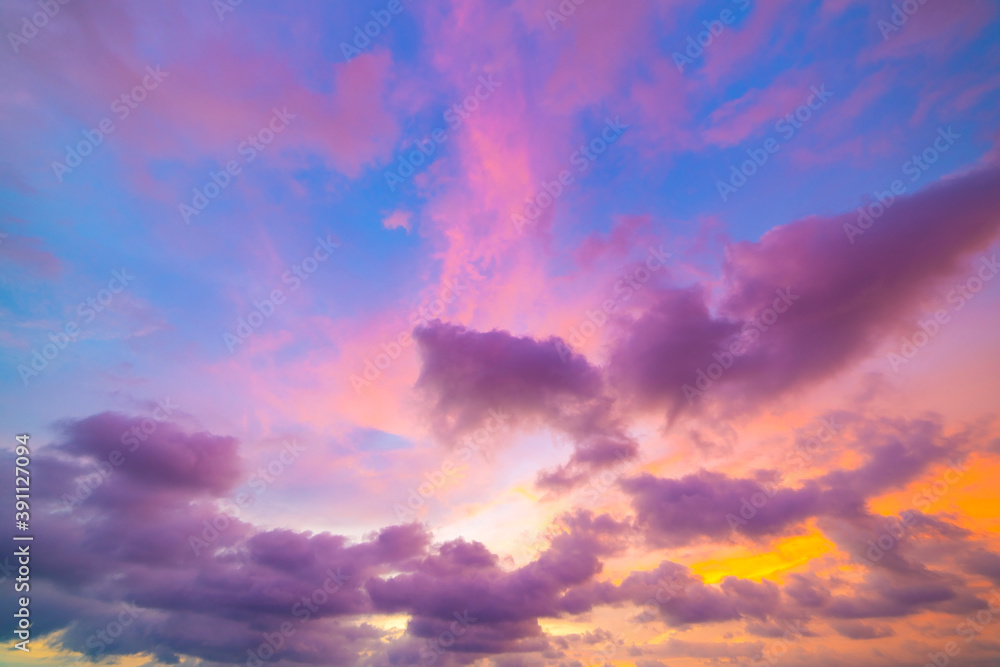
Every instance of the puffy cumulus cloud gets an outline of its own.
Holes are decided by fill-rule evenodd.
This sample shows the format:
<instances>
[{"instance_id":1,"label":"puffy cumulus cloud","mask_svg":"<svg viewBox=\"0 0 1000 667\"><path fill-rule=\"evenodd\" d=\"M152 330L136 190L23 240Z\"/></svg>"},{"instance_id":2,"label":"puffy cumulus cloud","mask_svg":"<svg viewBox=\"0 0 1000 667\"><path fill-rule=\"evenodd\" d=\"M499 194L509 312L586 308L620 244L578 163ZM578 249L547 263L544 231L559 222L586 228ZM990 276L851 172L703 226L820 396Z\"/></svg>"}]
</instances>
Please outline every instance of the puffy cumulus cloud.
<instances>
[{"instance_id":1,"label":"puffy cumulus cloud","mask_svg":"<svg viewBox=\"0 0 1000 667\"><path fill-rule=\"evenodd\" d=\"M692 574L688 568L677 563L665 561L652 571L634 572L624 579L617 592L619 600L627 600L638 606L655 609L658 617L669 626L678 627L695 624L723 622L749 618L761 621L786 615L781 592L775 584L768 582L758 583L729 576L718 586L708 585ZM644 620L642 615L636 620Z\"/></svg>"},{"instance_id":2,"label":"puffy cumulus cloud","mask_svg":"<svg viewBox=\"0 0 1000 667\"><path fill-rule=\"evenodd\" d=\"M553 338L542 341L501 331L479 332L435 321L415 334L424 357L418 386L431 396L433 424L442 437L455 437L479 424L492 408L509 408L523 425L541 421L569 433L578 443L572 458L563 468L541 474L539 485L552 491L571 487L596 469L635 455L636 446L623 427L618 397L625 397L630 407L667 410L671 415L719 401L730 410L752 409L792 390L828 378L869 354L888 336L920 318L922 303L943 280L965 269L973 252L986 249L995 238L1000 221L994 213L1000 203L1000 169L993 167L945 181L913 195L899 198L865 230L858 227L855 213L826 218L812 217L773 229L758 241L730 245L723 268L724 288L715 299L699 286L662 289L650 309L632 321L623 322L606 370L597 368Z\"/></svg>"},{"instance_id":3,"label":"puffy cumulus cloud","mask_svg":"<svg viewBox=\"0 0 1000 667\"><path fill-rule=\"evenodd\" d=\"M169 662L184 654L225 663L244 662L265 640L265 633L280 637L283 622L295 629L278 652L290 661L326 665L333 655L342 664L353 664L361 653L377 645L384 633L363 621L373 608L364 586L370 577L404 569L426 554L431 537L418 525L392 526L376 531L357 543L338 535L277 529L266 531L238 518L222 503L238 484L242 467L236 439L207 433L190 433L165 420L131 453L120 440L136 422L121 414L104 413L60 423L61 440L38 453L32 463L41 483L35 489L38 505L33 526L37 542L49 546L34 553L33 603L41 620L37 628L42 635L61 630L57 642L65 649L92 655L147 653ZM107 461L116 448L126 456L81 503L67 509L62 497L100 461ZM128 609L131 621L116 641L105 644L96 634Z\"/></svg>"},{"instance_id":4,"label":"puffy cumulus cloud","mask_svg":"<svg viewBox=\"0 0 1000 667\"><path fill-rule=\"evenodd\" d=\"M409 634L430 640L457 622L462 629L451 628L458 637L451 650L467 653L497 653L547 649L549 644L538 623L539 618L553 618L590 611L595 605L617 602L621 597L613 585L596 581L603 568L601 558L622 552L628 527L605 515L596 517L586 512L562 517L562 529L536 560L512 571L502 569L496 557L480 544L456 540L443 544L410 572L384 579L373 578L366 585L375 609L385 613L406 613L410 615Z\"/></svg>"},{"instance_id":5,"label":"puffy cumulus cloud","mask_svg":"<svg viewBox=\"0 0 1000 667\"><path fill-rule=\"evenodd\" d=\"M631 497L638 524L642 526L652 544L662 546L682 546L703 538L714 540L727 539L732 533L734 525L729 517L739 518L744 501L756 512L743 528L747 534L758 536L781 533L811 517L821 508L822 495L817 488L799 489L779 488L764 497L768 500L759 510L750 503L764 492L760 480L731 478L723 474L703 470L679 479L661 479L648 474L623 480L621 486Z\"/></svg>"},{"instance_id":6,"label":"puffy cumulus cloud","mask_svg":"<svg viewBox=\"0 0 1000 667\"><path fill-rule=\"evenodd\" d=\"M501 568L499 557L480 543L458 539L436 545L424 527L414 524L385 527L356 542L340 535L283 529L262 529L227 513L227 498L237 488L242 468L236 439L205 433L190 433L166 420L104 478L85 501L67 509L61 496L98 461L109 458L136 421L115 412L60 422L61 439L37 453L33 463L42 483L36 490L40 509L35 520L36 540L49 546L34 557L33 603L43 621L36 626L40 636L57 632L56 641L61 648L93 656L152 654L169 663L184 654L222 663L243 662L272 636L284 638L274 657L307 664L359 664L389 636L366 621L374 613L405 613L410 616L405 637L394 639L378 660L411 660L456 623L463 631L460 641L443 653L493 654L546 650L550 645L537 619L583 613L598 604L617 603L621 598L612 584L599 581L604 558L623 552L630 526L605 515L578 513L561 517L559 530L536 560L512 572ZM114 643L93 638L124 613L130 621Z\"/></svg>"},{"instance_id":7,"label":"puffy cumulus cloud","mask_svg":"<svg viewBox=\"0 0 1000 667\"><path fill-rule=\"evenodd\" d=\"M823 577L816 574L793 574L783 586L767 581L756 582L729 575L718 585L707 585L682 565L665 560L656 570L630 573L608 600L627 601L647 611L632 620L645 622L655 619L672 628L743 620L747 632L760 637L780 637L792 626L797 634L808 638L823 633L815 628L824 621L843 636L855 639L871 639L892 636L892 626L885 623L870 623L865 620L890 620L930 611L962 617L985 607L981 586L960 576L928 569L906 573L878 570L865 571L860 581L849 582L838 575ZM967 546L956 540L950 547L960 549Z\"/></svg>"},{"instance_id":8,"label":"puffy cumulus cloud","mask_svg":"<svg viewBox=\"0 0 1000 667\"><path fill-rule=\"evenodd\" d=\"M559 354L560 341L554 338L540 342L528 337L518 337L504 331L478 332L459 326L435 321L416 330L414 336L420 345L423 363L418 385L434 397L432 413L437 431L444 436L454 436L477 426L486 418L489 409L498 407L512 410L522 419L538 418L554 422L568 422L573 415L567 408L592 401L600 395L602 381L599 372L581 356L575 354L564 363Z\"/></svg>"},{"instance_id":9,"label":"puffy cumulus cloud","mask_svg":"<svg viewBox=\"0 0 1000 667\"><path fill-rule=\"evenodd\" d=\"M660 292L655 303L627 329L622 337L615 342L611 360L610 375L613 382L638 398L640 403L665 402L671 410L677 411L687 404L682 391L683 385L696 383L696 372L715 360L712 355L724 351L724 342L737 337L742 323L734 319L716 318L710 312L706 296L700 286L683 289L667 289Z\"/></svg>"},{"instance_id":10,"label":"puffy cumulus cloud","mask_svg":"<svg viewBox=\"0 0 1000 667\"><path fill-rule=\"evenodd\" d=\"M840 635L860 640L892 636L888 625L859 623L863 619L889 619L910 616L926 611L963 615L982 608L981 583L996 577L998 557L979 542L976 533L912 507L896 515L881 515L870 510L870 500L908 488L932 472L963 469L962 456L979 448L979 443L967 433L946 436L939 421L929 419L906 421L881 420L861 423L847 449L855 454L867 450L867 458L859 466L806 480L796 489L703 471L680 479L659 479L647 474L622 480L622 487L632 498L636 526L653 546L681 546L697 541L721 542L730 539L748 539L759 544L766 537L790 533L812 520L839 548L838 562L846 557L858 566L850 583L836 575L822 577L814 573L795 573L773 595L730 577L717 587L706 587L677 564L663 564L658 571L632 574L622 586L637 605L644 601L631 587L637 583L667 624L747 619L747 631L767 636L776 620L820 618L829 621ZM747 599L759 601L756 611L748 612ZM736 592L742 590L748 598L740 600Z\"/></svg>"},{"instance_id":11,"label":"puffy cumulus cloud","mask_svg":"<svg viewBox=\"0 0 1000 667\"><path fill-rule=\"evenodd\" d=\"M884 516L867 513L849 520L822 519L818 522L822 530L837 543L842 553L852 556L852 563L858 566L849 582L838 575L822 577L814 573L794 574L782 589L798 612L826 619L839 634L856 639L874 639L891 635L890 626L857 622L866 619L890 619L910 616L926 611L963 616L985 606L982 596L982 579L989 579L988 573L962 567L966 554L975 554L974 561L983 564L995 560L996 556L977 543L974 534L935 517L908 510L897 516Z\"/></svg>"},{"instance_id":12,"label":"puffy cumulus cloud","mask_svg":"<svg viewBox=\"0 0 1000 667\"><path fill-rule=\"evenodd\" d=\"M609 373L612 382L642 407L664 407L672 414L717 399L736 409L753 407L793 389L831 376L869 353L889 335L921 315L920 304L942 280L965 269L972 253L986 249L997 235L1000 222L995 213L1000 203L1000 169L992 167L936 184L910 196L900 197L864 231L857 224L857 212L828 218L812 217L772 229L756 242L740 242L729 247L723 269L726 284L714 308L706 292L696 287L662 290L657 303L629 326L614 346Z\"/></svg>"},{"instance_id":13,"label":"puffy cumulus cloud","mask_svg":"<svg viewBox=\"0 0 1000 667\"><path fill-rule=\"evenodd\" d=\"M828 618L848 620L904 617L929 609L958 615L972 611L978 607L976 598L972 593L962 590L960 584L948 581L945 575L931 573L920 578L875 575L867 577L864 583L852 592L833 596L821 613Z\"/></svg>"},{"instance_id":14,"label":"puffy cumulus cloud","mask_svg":"<svg viewBox=\"0 0 1000 667\"><path fill-rule=\"evenodd\" d=\"M846 451L866 454L866 459L854 469L831 472L802 482L797 488L784 487L769 474L766 479L736 478L703 471L677 479L662 479L646 474L621 480L621 486L632 499L635 526L653 547L682 546L695 542L749 541L758 545L766 538L793 533L811 521L836 544L841 555L859 567L860 580L849 584L835 577L821 578L813 574L793 574L781 589L781 599L767 597L770 617L789 619L817 617L834 621L906 617L928 610L960 616L983 606L976 592L979 580L994 580L1000 559L977 541L975 534L942 518L927 514L912 506L895 515L878 514L869 509L870 500L905 489L934 471L963 468L960 459L979 445L968 433L946 435L940 422L928 419L907 421L882 420L859 423ZM719 587L704 587L675 565L661 567L659 572L636 574L629 579L646 582L647 598L657 586L671 592L656 607L668 624L729 620L750 616L756 620L770 620L768 614L747 614L727 592L728 579ZM844 622L833 626L841 635L858 639L888 637L886 626ZM697 604L692 607L683 604L693 594ZM693 607L704 615L686 616ZM757 634L767 634L766 626L757 626ZM921 506L919 493L913 501Z\"/></svg>"},{"instance_id":15,"label":"puffy cumulus cloud","mask_svg":"<svg viewBox=\"0 0 1000 667\"><path fill-rule=\"evenodd\" d=\"M849 470L838 470L804 481L796 488L782 486L780 471L760 471L756 478L734 478L721 473L702 470L678 479L660 478L647 474L621 479L620 486L630 496L637 524L652 544L658 546L683 546L699 540L723 541L738 534L754 538L784 534L802 526L806 520L816 517L836 518L853 533L863 530L864 524L876 520L866 510L868 500L888 491L902 488L917 479L933 465L961 457L974 444L966 434L945 436L941 422L930 419L905 421L880 420L870 421L856 420L854 439L843 447L849 451L868 452L863 464Z\"/></svg>"},{"instance_id":16,"label":"puffy cumulus cloud","mask_svg":"<svg viewBox=\"0 0 1000 667\"><path fill-rule=\"evenodd\" d=\"M186 434L176 425L168 421L159 422L149 433L140 422L119 413L106 412L78 420L66 420L59 424L63 439L51 449L59 453L93 462L109 461L116 451L129 465L122 468L122 476L138 485L145 485L164 490L178 489L183 491L218 495L230 489L238 480L241 470L237 453L238 443L235 438L204 433ZM100 501L101 495L98 488L96 500Z\"/></svg>"},{"instance_id":17,"label":"puffy cumulus cloud","mask_svg":"<svg viewBox=\"0 0 1000 667\"><path fill-rule=\"evenodd\" d=\"M710 493L701 472L672 486L642 475L624 484L639 501L634 519L580 511L559 516L546 548L533 561L512 570L482 543L459 538L437 544L420 524L389 526L355 541L332 533L260 528L231 515L222 518L226 499L237 487L242 467L235 439L203 432L191 433L166 420L81 503L67 510L59 498L78 478L111 453L134 422L125 415L106 413L61 422L58 442L39 451L33 463L40 479L35 532L38 543L32 592L40 636L53 634L60 647L92 656L147 654L169 663L187 655L221 663L243 663L271 639L282 638L273 658L306 664L409 664L435 655L444 664L465 664L476 657L522 655L526 661L560 659L582 642L547 636L539 620L573 618L605 606L655 609L647 618L671 627L742 621L753 635L774 636L789 623L828 619L841 635L859 639L885 636L885 626L862 620L907 616L926 609L960 616L983 607L966 578L923 566L868 566L861 586L807 573L793 574L783 586L728 576L719 584L707 584L683 565L665 560L655 570L631 572L617 585L604 577L604 561L629 553L637 529L653 539L695 540L694 518L675 518L704 506L721 512L737 493L747 492L747 479L712 478ZM817 478L804 486L821 499L795 513L786 508L762 519L761 535L774 532L811 514L858 528L874 518L863 509L866 492L906 483L949 450L962 450L960 440L946 448L936 426L916 421L892 436L889 427L864 429L871 456L854 471ZM920 516L912 533L893 550L909 560L920 541L949 542L952 553L966 553L971 570L988 576L995 571L996 555L969 541L969 533L936 518ZM369 620L377 614L405 614L408 618L404 635L380 629ZM116 621L125 627L115 642L100 641L102 631ZM834 483L848 500L830 511ZM843 532L837 541L864 543L864 534ZM706 536L722 539L717 527L703 515ZM654 522L655 500L672 521ZM192 537L205 539L199 549L192 548ZM901 471L888 470L891 456ZM659 538L674 529L677 538Z\"/></svg>"},{"instance_id":18,"label":"puffy cumulus cloud","mask_svg":"<svg viewBox=\"0 0 1000 667\"><path fill-rule=\"evenodd\" d=\"M575 450L568 463L556 470L540 474L539 483L544 489L559 490L569 488L583 480L588 473L637 456L637 446L614 409L614 401L606 394L601 373L582 356L572 353L559 338L541 341L528 337L518 337L504 331L477 332L460 326L435 321L416 330L414 336L420 346L423 364L417 386L429 397L433 428L444 439L456 438L483 424L494 410L509 414L514 426L530 427L545 424L568 434L575 442Z\"/></svg>"},{"instance_id":19,"label":"puffy cumulus cloud","mask_svg":"<svg viewBox=\"0 0 1000 667\"><path fill-rule=\"evenodd\" d=\"M559 568L564 579L532 589L558 593L529 599L532 613L525 617L503 603L505 587L490 587L489 580L513 586L531 573L548 572L547 562L561 562L556 542L533 563L514 573L485 574L497 565L485 557L450 572L460 581L435 587L434 578L420 571L373 582L371 592L386 612L407 612L433 621L415 621L414 630L431 642L447 618L446 604L424 609L407 608L407 600L467 602L486 616L484 599L510 630L508 650L526 650L520 642L543 641L553 655L564 648L543 637L535 624L540 617L586 612L598 605L653 605L658 620L670 626L743 621L749 633L767 637L782 635L788 622L827 621L840 636L859 640L892 637L892 627L863 619L894 619L927 611L959 615L982 607L972 579L950 573L960 569L945 553L974 553L972 573L989 578L995 570L993 554L974 542L970 532L912 508L895 517L873 513L868 504L875 498L905 489L939 466L960 465L963 456L981 449L979 432L947 433L940 419L865 419L855 414L849 417L850 437L839 438L835 450L861 457L857 466L805 479L795 487L784 486L772 470L741 478L704 470L675 480L645 474L623 479L619 485L631 499L634 517L611 524L620 531L638 530L654 548L738 539L757 542L802 530L812 520L836 545L860 567L861 583L807 573L792 575L784 586L729 577L717 585L707 585L679 564L666 562L653 572L633 572L618 586L599 580L600 561L578 560L575 573ZM519 338L503 332L478 333L437 322L416 335L425 344L424 370L419 383L435 400L431 411L441 432L461 432L477 424L491 405L506 404L522 423L566 424L567 406L587 405L593 396L607 397L600 371L578 355L560 359L558 342ZM936 244L946 257L930 264L938 276L946 276L961 266L969 249L989 242L993 229L970 206L966 233L943 233L953 240ZM753 294L776 288L779 280L759 278L780 263L775 254L753 271L745 270L726 300L737 323L741 309L731 304L761 300ZM893 280L875 280L880 287L894 284L900 299L918 299L903 288L906 280L921 281L921 273L904 259L894 258ZM702 324L724 330L735 325L710 315L696 290L676 290L677 302L703 314ZM906 528L878 558L867 557L868 546L891 524L901 524L905 516ZM697 347L703 337L680 332L671 338ZM852 295L850 276L841 275L841 288L833 293ZM814 294L830 290L830 285L815 285L808 290ZM428 558L438 577L447 570ZM670 582L669 594L659 599L664 580ZM476 635L471 630L464 639L473 647ZM931 249L914 263L929 262ZM527 358L533 359L530 370L521 368ZM984 194L973 186L974 198ZM576 458L586 450L578 444Z\"/></svg>"}]
</instances>

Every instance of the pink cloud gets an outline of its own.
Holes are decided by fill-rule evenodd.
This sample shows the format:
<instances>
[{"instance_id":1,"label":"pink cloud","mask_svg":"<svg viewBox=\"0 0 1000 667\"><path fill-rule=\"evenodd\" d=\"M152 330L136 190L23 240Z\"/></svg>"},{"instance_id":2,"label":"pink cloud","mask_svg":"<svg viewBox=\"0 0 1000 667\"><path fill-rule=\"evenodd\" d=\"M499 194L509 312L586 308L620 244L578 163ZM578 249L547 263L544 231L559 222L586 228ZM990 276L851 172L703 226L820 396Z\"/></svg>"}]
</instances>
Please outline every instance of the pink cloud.
<instances>
[{"instance_id":1,"label":"pink cloud","mask_svg":"<svg viewBox=\"0 0 1000 667\"><path fill-rule=\"evenodd\" d=\"M63 270L63 264L56 255L44 249L42 240L37 238L17 235L0 232L0 256L36 276L51 279L57 277Z\"/></svg>"},{"instance_id":2,"label":"pink cloud","mask_svg":"<svg viewBox=\"0 0 1000 667\"><path fill-rule=\"evenodd\" d=\"M961 47L979 36L985 26L989 25L997 15L996 3L986 0L967 0L959 3L933 2L920 3L914 14L893 18L894 8L882 2L870 2L869 18L872 23L873 45L862 56L862 61L905 58L931 53L938 57L951 55ZM897 26L896 20L903 24Z\"/></svg>"},{"instance_id":3,"label":"pink cloud","mask_svg":"<svg viewBox=\"0 0 1000 667\"><path fill-rule=\"evenodd\" d=\"M411 230L411 213L408 211L396 210L382 221L383 227L389 230L403 228L408 234Z\"/></svg>"},{"instance_id":4,"label":"pink cloud","mask_svg":"<svg viewBox=\"0 0 1000 667\"><path fill-rule=\"evenodd\" d=\"M751 89L741 97L725 103L708 116L708 126L700 134L706 143L725 147L737 145L788 114L814 97L813 87L819 88L823 83L815 73L792 71L783 75L780 80L763 89Z\"/></svg>"},{"instance_id":5,"label":"pink cloud","mask_svg":"<svg viewBox=\"0 0 1000 667\"><path fill-rule=\"evenodd\" d=\"M738 28L726 28L704 52L705 65L700 71L713 86L729 77L736 75L762 60L775 57L782 51L787 40L793 37L800 29L795 9L802 11L804 7L793 0L776 0L768 2L753 2L748 10L749 14ZM739 14L737 4L731 10ZM710 17L713 21L717 16Z\"/></svg>"}]
</instances>

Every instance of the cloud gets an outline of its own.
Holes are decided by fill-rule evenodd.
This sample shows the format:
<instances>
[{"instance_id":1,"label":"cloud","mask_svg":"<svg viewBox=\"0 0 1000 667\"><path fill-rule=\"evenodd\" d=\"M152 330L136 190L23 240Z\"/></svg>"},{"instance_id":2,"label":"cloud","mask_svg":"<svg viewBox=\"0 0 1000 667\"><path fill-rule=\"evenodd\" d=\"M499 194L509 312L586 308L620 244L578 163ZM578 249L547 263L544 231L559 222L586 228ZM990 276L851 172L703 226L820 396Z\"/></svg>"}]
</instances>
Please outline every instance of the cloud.
<instances>
[{"instance_id":1,"label":"cloud","mask_svg":"<svg viewBox=\"0 0 1000 667\"><path fill-rule=\"evenodd\" d=\"M547 547L532 561L511 570L484 544L458 537L438 544L424 526L413 524L384 527L356 540L332 533L260 528L225 509L244 468L235 438L186 430L165 419L80 505L66 510L60 496L114 450L136 421L117 413L105 413L59 423L59 440L35 455L38 541L50 545L34 557L33 601L39 615L38 636L62 630L57 641L64 648L97 656L151 653L168 662L183 654L219 662L242 662L287 622L294 628L274 657L306 664L362 664L362 656L377 649L381 661L420 660L442 634L462 628L453 644L432 649L455 657L560 651L538 621L578 616L603 606L654 606L658 621L672 627L745 620L759 635L778 622L819 617L838 620L841 634L858 638L886 636L883 626L858 624L858 619L906 616L926 608L961 615L982 605L958 577L922 567L868 567L864 583L847 593L830 593L837 585L812 575L793 574L786 585L727 577L719 585L707 585L683 565L664 560L655 570L631 572L617 585L603 578L606 560L627 554L637 528L652 541L681 545L697 538L696 521L705 524L699 534L723 540L716 516L750 488L750 480L697 474L678 480L658 480L645 474L623 482L637 507L635 519L581 511L560 515ZM949 441L934 423L916 421L912 423L882 423L857 429L871 451L868 460L852 471L821 476L780 497L773 515L762 514L758 534L774 534L811 514L860 526L874 518L863 510L866 495L903 485L941 457L969 446L959 438ZM90 639L122 612L124 602L135 606L135 620L116 641L98 650ZM969 536L932 517L918 521L913 538L949 540L958 545ZM407 634L393 638L364 621L371 614L407 614ZM996 555L967 549L973 569L990 575ZM538 353L534 342L499 336L495 344ZM568 377L589 376L580 359ZM906 555L912 546L904 539L895 550ZM205 540L199 550L191 547L195 536ZM855 533L843 540L864 540Z\"/></svg>"},{"instance_id":2,"label":"cloud","mask_svg":"<svg viewBox=\"0 0 1000 667\"><path fill-rule=\"evenodd\" d=\"M68 420L60 423L63 440L53 448L59 452L97 462L110 460L114 451L129 463L122 467L120 476L137 486L218 496L232 488L237 482L241 471L237 454L238 443L234 438L203 433L186 434L170 421L159 422L151 433L146 433L139 420L133 420L122 414L106 412L79 420ZM94 499L100 502L103 498L99 488Z\"/></svg>"},{"instance_id":3,"label":"cloud","mask_svg":"<svg viewBox=\"0 0 1000 667\"><path fill-rule=\"evenodd\" d=\"M239 518L239 511L226 508L244 467L234 437L188 432L170 421L159 421L157 428L78 505L66 509L61 496L110 455L137 421L114 412L59 423L60 440L37 454L32 463L43 483L37 487L37 539L51 547L34 556L33 602L42 620L36 625L39 637L63 629L57 640L61 647L95 656L152 653L169 662L182 654L220 662L242 662L285 622L296 628L275 656L304 664L327 664L333 655L341 664L360 664L362 654L376 649L385 633L362 622L370 613L408 613L408 635L389 652L406 656L418 646L412 642L440 635L463 613L476 619L452 650L485 654L544 650L548 645L537 619L579 613L616 599L613 585L597 582L603 558L624 551L629 526L604 515L572 514L561 518L562 529L535 561L511 572L502 568L499 557L480 543L457 539L435 545L425 527L415 524L384 527L356 541L332 533L260 528ZM116 641L97 650L91 638L121 613L123 602L136 607L135 620Z\"/></svg>"},{"instance_id":4,"label":"cloud","mask_svg":"<svg viewBox=\"0 0 1000 667\"><path fill-rule=\"evenodd\" d=\"M896 635L890 626L882 624L875 625L867 624L855 621L847 621L845 622L837 622L831 624L837 632L841 636L856 640L860 640L877 639Z\"/></svg>"},{"instance_id":5,"label":"cloud","mask_svg":"<svg viewBox=\"0 0 1000 667\"><path fill-rule=\"evenodd\" d=\"M50 280L56 278L62 273L64 268L63 263L58 257L43 247L43 243L40 239L32 237L13 235L0 232L0 255L5 261L18 266L20 271L26 271L33 275Z\"/></svg>"},{"instance_id":6,"label":"cloud","mask_svg":"<svg viewBox=\"0 0 1000 667\"><path fill-rule=\"evenodd\" d=\"M384 228L391 230L399 228L404 229L408 234L411 230L411 225L410 221L411 213L406 211L397 210L387 217L383 219L382 223Z\"/></svg>"},{"instance_id":7,"label":"cloud","mask_svg":"<svg viewBox=\"0 0 1000 667\"><path fill-rule=\"evenodd\" d=\"M234 437L188 432L170 421L162 421L134 452L122 447L125 458L83 502L67 510L61 497L120 445L121 436L139 422L117 413L105 413L59 423L60 441L37 454L32 463L38 475L35 533L39 542L52 546L34 555L33 605L37 605L39 636L65 629L57 640L61 647L90 655L148 653L169 657L183 654L221 662L241 662L264 641L263 632L276 632L284 622L299 628L282 651L282 657L309 664L327 664L332 656L349 665L378 643L384 633L362 623L342 625L337 619L367 614L373 609L363 584L374 575L403 570L426 554L431 537L416 524L385 527L356 542L340 535L255 527L223 502L238 484L243 466ZM120 638L100 650L86 640L114 619L125 602L138 606L138 615ZM326 619L322 625L304 621ZM203 540L195 550L192 540Z\"/></svg>"},{"instance_id":8,"label":"cloud","mask_svg":"<svg viewBox=\"0 0 1000 667\"><path fill-rule=\"evenodd\" d=\"M757 242L743 241L729 247L723 269L726 284L714 309L705 290L696 287L661 290L657 303L629 326L615 344L608 373L612 383L641 406L665 408L672 415L703 405L702 401L718 401L734 409L750 409L801 386L833 376L872 352L886 337L905 326L909 328L920 314L921 300L943 280L965 269L971 253L985 250L995 238L1000 224L995 212L1000 204L1000 169L990 168L936 184L914 195L899 198L866 232L850 241L844 227L857 224L857 213L825 218L811 217L772 229Z\"/></svg>"},{"instance_id":9,"label":"cloud","mask_svg":"<svg viewBox=\"0 0 1000 667\"><path fill-rule=\"evenodd\" d=\"M442 439L453 440L481 425L494 409L512 414L513 425L528 428L546 425L571 435L575 442L575 450L569 462L558 470L544 473L538 478L541 487L553 490L569 488L583 480L587 472L601 469L636 456L637 446L614 411L614 401L604 393L604 384L600 372L583 357L572 353L559 338L539 341L529 337L518 337L504 331L479 332L436 321L415 330L414 337L419 344L423 363L417 386L429 399L432 425Z\"/></svg>"},{"instance_id":10,"label":"cloud","mask_svg":"<svg viewBox=\"0 0 1000 667\"><path fill-rule=\"evenodd\" d=\"M655 546L683 546L701 538L724 540L732 535L733 527L727 517L733 516L738 520L745 501L755 513L753 520L746 523L745 529L748 534L763 535L782 533L819 511L822 495L816 487L804 490L776 489L772 497L767 495L761 482L749 479L733 479L722 474L703 471L677 479L660 479L648 474L623 480L620 485L631 496L638 523ZM750 502L765 497L768 502L758 511Z\"/></svg>"},{"instance_id":11,"label":"cloud","mask_svg":"<svg viewBox=\"0 0 1000 667\"><path fill-rule=\"evenodd\" d=\"M728 576L720 586L710 586L694 576L687 567L667 560L651 571L631 573L624 579L617 592L620 599L630 601L636 605L654 609L658 617L670 627L681 627L693 624L726 622L751 617L762 620L781 613L781 595L777 586L769 582L757 583Z\"/></svg>"},{"instance_id":12,"label":"cloud","mask_svg":"<svg viewBox=\"0 0 1000 667\"><path fill-rule=\"evenodd\" d=\"M816 517L836 518L840 523L834 523L855 536L874 527L877 518L868 514L867 501L891 490L903 488L934 465L954 457L959 459L971 446L971 441L963 434L946 436L941 423L929 419L907 421L857 420L853 441L843 447L849 451L868 452L865 461L853 469L835 471L802 481L797 488L783 486L780 471L760 471L756 478L733 478L721 473L703 470L677 479L659 478L647 473L622 479L619 485L630 498L637 525L652 545L676 547L706 540L723 541L744 535L753 539L784 534L802 528L807 520ZM866 540L856 539L856 545L843 545L852 550L863 545Z\"/></svg>"}]
</instances>

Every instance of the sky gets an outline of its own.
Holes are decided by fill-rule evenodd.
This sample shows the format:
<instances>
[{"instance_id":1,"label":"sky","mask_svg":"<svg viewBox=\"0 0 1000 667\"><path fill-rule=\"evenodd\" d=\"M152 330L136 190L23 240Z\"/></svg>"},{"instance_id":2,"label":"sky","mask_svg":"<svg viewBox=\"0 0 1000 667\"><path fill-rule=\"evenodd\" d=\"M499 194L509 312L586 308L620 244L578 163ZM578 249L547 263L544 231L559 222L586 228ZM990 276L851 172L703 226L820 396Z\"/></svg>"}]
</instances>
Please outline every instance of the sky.
<instances>
[{"instance_id":1,"label":"sky","mask_svg":"<svg viewBox=\"0 0 1000 667\"><path fill-rule=\"evenodd\" d=\"M0 398L3 540L0 663L12 665L280 665L541 667L994 666L1000 654L1000 363L996 333L1000 318L1000 4L995 0L635 0L353 0L342 2L5 0L0 5ZM32 481L22 508L7 482L22 473Z\"/></svg>"}]
</instances>

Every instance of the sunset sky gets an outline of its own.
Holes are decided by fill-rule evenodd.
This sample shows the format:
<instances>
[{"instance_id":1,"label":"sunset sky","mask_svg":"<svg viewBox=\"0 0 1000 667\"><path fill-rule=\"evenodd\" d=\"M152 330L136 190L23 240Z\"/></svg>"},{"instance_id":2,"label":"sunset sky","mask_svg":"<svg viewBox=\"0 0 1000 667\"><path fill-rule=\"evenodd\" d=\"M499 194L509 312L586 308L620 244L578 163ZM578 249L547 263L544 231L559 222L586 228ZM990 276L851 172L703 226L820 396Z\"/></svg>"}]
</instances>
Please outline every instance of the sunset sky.
<instances>
[{"instance_id":1,"label":"sunset sky","mask_svg":"<svg viewBox=\"0 0 1000 667\"><path fill-rule=\"evenodd\" d=\"M0 5L0 402L3 526L0 665L238 665L668 667L992 666L1000 660L1000 9L998 0L350 0L346 2L7 0ZM15 438L30 433L31 592L14 592ZM14 612L30 594L30 653L16 648Z\"/></svg>"}]
</instances>

